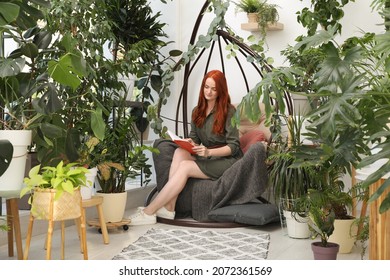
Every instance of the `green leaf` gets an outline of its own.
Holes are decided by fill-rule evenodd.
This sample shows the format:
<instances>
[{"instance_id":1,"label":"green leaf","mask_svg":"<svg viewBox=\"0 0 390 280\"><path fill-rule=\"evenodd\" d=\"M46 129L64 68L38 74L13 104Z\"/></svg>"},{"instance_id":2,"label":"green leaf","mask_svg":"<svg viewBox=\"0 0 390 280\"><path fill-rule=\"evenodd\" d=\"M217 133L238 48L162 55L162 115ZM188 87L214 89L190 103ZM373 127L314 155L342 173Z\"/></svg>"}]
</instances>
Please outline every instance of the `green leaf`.
<instances>
[{"instance_id":1,"label":"green leaf","mask_svg":"<svg viewBox=\"0 0 390 280\"><path fill-rule=\"evenodd\" d=\"M44 49L48 48L52 40L52 34L48 31L42 31L37 34L36 34L34 38L33 43L36 44L39 49Z\"/></svg>"},{"instance_id":2,"label":"green leaf","mask_svg":"<svg viewBox=\"0 0 390 280\"><path fill-rule=\"evenodd\" d=\"M6 25L16 20L19 14L20 8L19 6L13 3L9 3L0 2L0 26Z\"/></svg>"},{"instance_id":3,"label":"green leaf","mask_svg":"<svg viewBox=\"0 0 390 280\"><path fill-rule=\"evenodd\" d=\"M25 60L24 58L20 58L12 59L11 58L3 59L0 58L0 77L2 78L6 77L15 76L20 73L23 69L25 65Z\"/></svg>"},{"instance_id":4,"label":"green leaf","mask_svg":"<svg viewBox=\"0 0 390 280\"><path fill-rule=\"evenodd\" d=\"M390 192L382 202L379 208L379 213L382 214L389 210L390 208Z\"/></svg>"},{"instance_id":5,"label":"green leaf","mask_svg":"<svg viewBox=\"0 0 390 280\"><path fill-rule=\"evenodd\" d=\"M101 141L105 140L104 139L105 134L106 126L105 122L103 118L102 109L100 108L98 108L94 111L92 111L91 116L91 128L95 136Z\"/></svg>"},{"instance_id":6,"label":"green leaf","mask_svg":"<svg viewBox=\"0 0 390 280\"><path fill-rule=\"evenodd\" d=\"M60 138L65 136L65 132L63 129L56 125L45 122L40 124L40 127L44 135L45 135L51 139L53 139Z\"/></svg>"},{"instance_id":7,"label":"green leaf","mask_svg":"<svg viewBox=\"0 0 390 280\"><path fill-rule=\"evenodd\" d=\"M27 43L21 47L21 53L27 57L30 58L36 58L38 55L38 47L33 43Z\"/></svg>"},{"instance_id":8,"label":"green leaf","mask_svg":"<svg viewBox=\"0 0 390 280\"><path fill-rule=\"evenodd\" d=\"M69 86L74 90L81 84L81 80L76 75L71 72L68 61L64 60L60 61L49 61L48 66L48 70L50 77L51 77L56 81L63 85L68 86Z\"/></svg>"},{"instance_id":9,"label":"green leaf","mask_svg":"<svg viewBox=\"0 0 390 280\"><path fill-rule=\"evenodd\" d=\"M1 177L8 168L12 160L13 152L13 145L8 140L2 139L0 141L0 175Z\"/></svg>"},{"instance_id":10,"label":"green leaf","mask_svg":"<svg viewBox=\"0 0 390 280\"><path fill-rule=\"evenodd\" d=\"M345 76L351 74L350 66L349 62L341 59L337 49L333 44L330 43L324 46L326 54L327 55L323 62L321 63L319 72L315 76L316 80L316 84L320 86L327 85L332 83L341 81Z\"/></svg>"},{"instance_id":11,"label":"green leaf","mask_svg":"<svg viewBox=\"0 0 390 280\"><path fill-rule=\"evenodd\" d=\"M179 50L170 50L169 53L170 56L175 57L182 55L183 52Z\"/></svg>"},{"instance_id":12,"label":"green leaf","mask_svg":"<svg viewBox=\"0 0 390 280\"><path fill-rule=\"evenodd\" d=\"M151 78L151 85L153 89L157 92L160 92L162 85L162 83L161 76L157 75L152 75Z\"/></svg>"},{"instance_id":13,"label":"green leaf","mask_svg":"<svg viewBox=\"0 0 390 280\"><path fill-rule=\"evenodd\" d=\"M75 48L76 50L77 44L77 40L75 38L74 39L70 33L66 33L62 39L60 44L65 48L66 52L72 52Z\"/></svg>"}]
</instances>

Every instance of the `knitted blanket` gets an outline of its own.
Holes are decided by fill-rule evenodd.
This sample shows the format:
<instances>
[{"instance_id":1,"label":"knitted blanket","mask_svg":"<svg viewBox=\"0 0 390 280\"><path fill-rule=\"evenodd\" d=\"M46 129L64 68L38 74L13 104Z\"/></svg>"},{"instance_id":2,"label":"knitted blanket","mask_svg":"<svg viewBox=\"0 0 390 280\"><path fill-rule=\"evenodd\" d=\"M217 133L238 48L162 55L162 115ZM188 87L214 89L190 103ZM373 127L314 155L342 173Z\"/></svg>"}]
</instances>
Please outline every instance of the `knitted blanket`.
<instances>
[{"instance_id":1,"label":"knitted blanket","mask_svg":"<svg viewBox=\"0 0 390 280\"><path fill-rule=\"evenodd\" d=\"M192 216L195 220L202 221L208 221L208 215L209 211L230 205L244 204L251 202L258 202L257 198L263 194L267 186L267 167L265 163L266 151L264 144L257 142L250 147L243 157L225 171L223 175L218 180L190 178L187 182L186 186L180 194L176 204L176 212L178 217L182 216ZM162 140L155 140L154 146L160 150L160 154L153 154L154 166L155 165L157 189L161 191L168 179L170 165L174 151L178 146L170 140Z\"/></svg>"}]
</instances>

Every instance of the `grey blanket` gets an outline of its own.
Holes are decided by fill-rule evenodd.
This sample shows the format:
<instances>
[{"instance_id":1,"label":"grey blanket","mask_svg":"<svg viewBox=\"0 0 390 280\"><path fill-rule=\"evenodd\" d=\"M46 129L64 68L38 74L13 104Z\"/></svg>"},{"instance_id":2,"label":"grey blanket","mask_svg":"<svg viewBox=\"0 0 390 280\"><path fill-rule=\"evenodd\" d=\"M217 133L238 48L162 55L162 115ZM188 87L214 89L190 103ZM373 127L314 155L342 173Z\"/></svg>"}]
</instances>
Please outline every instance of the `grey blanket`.
<instances>
[{"instance_id":1,"label":"grey blanket","mask_svg":"<svg viewBox=\"0 0 390 280\"><path fill-rule=\"evenodd\" d=\"M263 194L267 186L267 167L265 163L266 154L265 145L259 142L252 145L242 158L225 171L223 175L217 180L207 180L190 178L187 182L186 186L180 194L176 204L176 212L177 217L190 216L199 221L208 221L208 215L209 211L230 205L242 204L259 201L256 199ZM155 140L154 146L160 150L159 154L153 154L154 166L155 165L157 189L161 191L168 179L170 165L174 151L178 147L171 140Z\"/></svg>"}]
</instances>

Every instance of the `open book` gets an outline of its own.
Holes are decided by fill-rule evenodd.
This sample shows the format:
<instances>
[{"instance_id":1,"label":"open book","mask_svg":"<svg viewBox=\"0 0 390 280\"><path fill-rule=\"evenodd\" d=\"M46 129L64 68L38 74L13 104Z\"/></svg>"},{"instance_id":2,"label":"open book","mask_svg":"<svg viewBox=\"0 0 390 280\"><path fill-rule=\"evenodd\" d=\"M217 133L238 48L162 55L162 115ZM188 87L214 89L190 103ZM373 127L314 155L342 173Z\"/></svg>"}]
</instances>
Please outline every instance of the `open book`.
<instances>
[{"instance_id":1,"label":"open book","mask_svg":"<svg viewBox=\"0 0 390 280\"><path fill-rule=\"evenodd\" d=\"M192 154L195 154L195 152L191 149L195 146L187 140L181 138L172 132L168 130L167 132L172 141L174 142L182 148L186 150Z\"/></svg>"}]
</instances>

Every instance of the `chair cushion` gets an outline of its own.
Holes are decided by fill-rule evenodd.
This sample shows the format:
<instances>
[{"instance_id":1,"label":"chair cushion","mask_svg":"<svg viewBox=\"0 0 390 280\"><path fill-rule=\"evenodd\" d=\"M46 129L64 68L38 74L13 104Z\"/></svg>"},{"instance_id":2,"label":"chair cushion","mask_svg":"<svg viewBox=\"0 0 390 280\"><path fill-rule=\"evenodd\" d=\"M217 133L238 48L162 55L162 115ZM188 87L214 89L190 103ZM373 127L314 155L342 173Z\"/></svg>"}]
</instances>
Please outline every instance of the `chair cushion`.
<instances>
[{"instance_id":1,"label":"chair cushion","mask_svg":"<svg viewBox=\"0 0 390 280\"><path fill-rule=\"evenodd\" d=\"M246 153L246 152L252 144L256 143L257 142L266 141L266 139L263 131L259 130L253 130L249 132L240 137L240 146L243 152Z\"/></svg>"},{"instance_id":2,"label":"chair cushion","mask_svg":"<svg viewBox=\"0 0 390 280\"><path fill-rule=\"evenodd\" d=\"M264 225L266 224L280 221L279 211L276 205L272 204L252 203L247 203L249 204L232 205L213 210L209 212L208 216L210 220L221 222L232 222L251 225Z\"/></svg>"}]
</instances>

